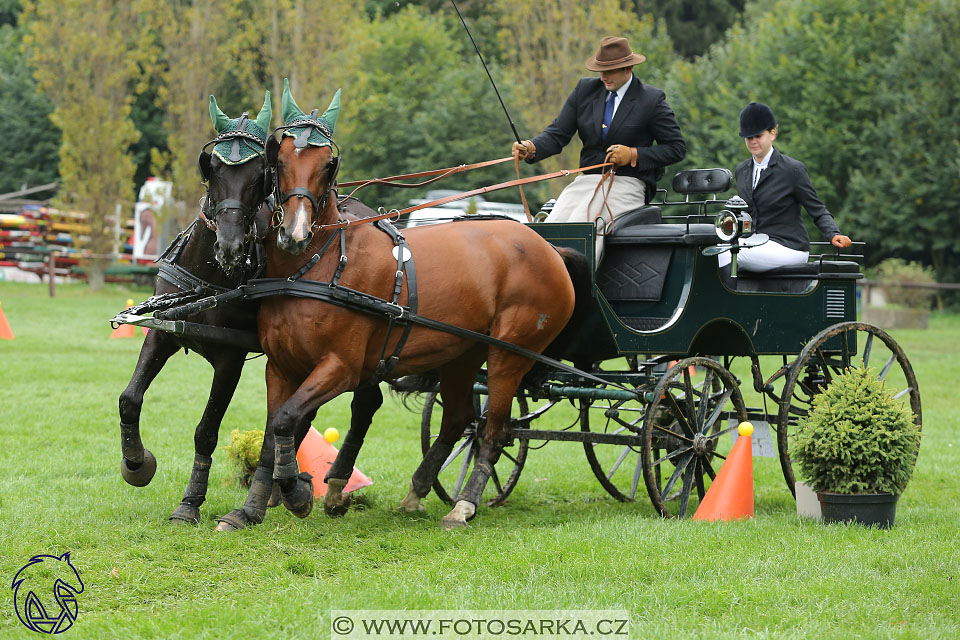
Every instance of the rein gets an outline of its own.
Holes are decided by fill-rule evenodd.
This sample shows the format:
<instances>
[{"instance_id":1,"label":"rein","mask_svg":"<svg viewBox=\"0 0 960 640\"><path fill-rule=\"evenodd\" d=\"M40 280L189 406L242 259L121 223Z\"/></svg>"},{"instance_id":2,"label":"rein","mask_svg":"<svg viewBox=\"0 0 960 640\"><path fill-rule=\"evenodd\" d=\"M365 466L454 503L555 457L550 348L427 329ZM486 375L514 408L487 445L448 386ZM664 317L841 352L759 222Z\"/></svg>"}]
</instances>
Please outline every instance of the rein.
<instances>
[{"instance_id":1,"label":"rein","mask_svg":"<svg viewBox=\"0 0 960 640\"><path fill-rule=\"evenodd\" d=\"M327 230L344 229L361 224L370 223L389 218L393 218L422 209L432 207L482 194L520 185L527 184L570 175L608 166L613 163L607 162L570 170L562 170L547 174L522 178L475 189L399 210L394 209L386 213L356 220L341 221L337 223L315 225L315 229L322 231Z\"/></svg>"}]
</instances>

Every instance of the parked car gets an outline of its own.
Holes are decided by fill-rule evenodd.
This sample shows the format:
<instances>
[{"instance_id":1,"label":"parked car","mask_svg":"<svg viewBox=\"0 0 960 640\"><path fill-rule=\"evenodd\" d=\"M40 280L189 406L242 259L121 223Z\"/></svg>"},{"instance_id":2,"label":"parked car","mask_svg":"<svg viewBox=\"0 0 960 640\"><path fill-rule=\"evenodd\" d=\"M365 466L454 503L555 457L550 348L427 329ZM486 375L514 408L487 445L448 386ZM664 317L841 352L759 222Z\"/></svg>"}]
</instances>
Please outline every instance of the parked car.
<instances>
[{"instance_id":1,"label":"parked car","mask_svg":"<svg viewBox=\"0 0 960 640\"><path fill-rule=\"evenodd\" d=\"M399 226L408 228L426 224L440 223L449 221L456 217L472 214L494 214L507 216L521 222L528 222L522 204L491 201L487 200L478 194L468 199L454 201L433 207L424 208L413 212L399 222ZM413 206L427 203L460 193L455 190L432 190L427 192L426 197L422 199L412 199L408 202Z\"/></svg>"}]
</instances>

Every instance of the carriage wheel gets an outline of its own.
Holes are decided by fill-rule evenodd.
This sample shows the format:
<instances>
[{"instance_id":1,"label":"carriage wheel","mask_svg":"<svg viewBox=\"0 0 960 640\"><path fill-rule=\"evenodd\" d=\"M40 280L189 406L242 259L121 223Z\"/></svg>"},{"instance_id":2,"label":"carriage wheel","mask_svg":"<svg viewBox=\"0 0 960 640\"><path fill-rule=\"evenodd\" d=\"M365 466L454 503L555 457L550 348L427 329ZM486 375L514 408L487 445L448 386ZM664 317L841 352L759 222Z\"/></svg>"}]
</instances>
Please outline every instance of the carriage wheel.
<instances>
[{"instance_id":1,"label":"carriage wheel","mask_svg":"<svg viewBox=\"0 0 960 640\"><path fill-rule=\"evenodd\" d=\"M790 443L796 433L798 421L810 412L814 396L837 375L850 366L865 365L894 392L895 397L901 398L908 394L917 427L921 427L921 405L917 381L911 365L901 348L890 335L873 325L857 322L846 322L829 327L818 334L806 345L789 369L779 407L777 436L779 456L784 478L791 492L795 494L796 479L789 454Z\"/></svg>"},{"instance_id":2,"label":"carriage wheel","mask_svg":"<svg viewBox=\"0 0 960 640\"><path fill-rule=\"evenodd\" d=\"M440 470L433 486L436 496L451 505L462 489L470 475L483 438L485 422L487 395L474 393L475 412L479 418L469 425ZM488 506L498 506L504 503L516 485L522 471L528 451L528 439L510 439L504 448L484 491ZM434 418L434 410L438 404L442 409L442 402L437 393L431 392L426 395L421 422L421 445L424 455L438 435L442 411L437 411ZM514 418L527 413L526 398L519 394L513 405L512 413Z\"/></svg>"},{"instance_id":3,"label":"carriage wheel","mask_svg":"<svg viewBox=\"0 0 960 640\"><path fill-rule=\"evenodd\" d=\"M747 416L738 381L728 370L712 359L696 357L683 360L671 367L657 385L646 411L642 456L644 478L652 504L663 517L692 517L725 458L720 452L729 450L733 439L729 435ZM690 373L690 366L698 367L697 381ZM727 419L733 419L733 426L728 426Z\"/></svg>"}]
</instances>

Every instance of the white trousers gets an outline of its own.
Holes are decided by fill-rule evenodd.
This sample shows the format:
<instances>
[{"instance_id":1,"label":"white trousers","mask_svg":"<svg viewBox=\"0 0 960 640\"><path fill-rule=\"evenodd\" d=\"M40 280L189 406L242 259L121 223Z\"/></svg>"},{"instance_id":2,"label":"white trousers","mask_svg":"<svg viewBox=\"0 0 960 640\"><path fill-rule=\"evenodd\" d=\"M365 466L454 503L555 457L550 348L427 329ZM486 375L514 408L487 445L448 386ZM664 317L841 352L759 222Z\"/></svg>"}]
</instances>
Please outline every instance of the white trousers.
<instances>
[{"instance_id":1,"label":"white trousers","mask_svg":"<svg viewBox=\"0 0 960 640\"><path fill-rule=\"evenodd\" d=\"M599 215L606 224L598 225L594 261L594 268L599 264L603 249L604 235L613 221L622 214L643 206L645 201L645 183L637 178L614 175L597 190L601 178L601 174L580 174L560 194L546 222L593 222Z\"/></svg>"},{"instance_id":2,"label":"white trousers","mask_svg":"<svg viewBox=\"0 0 960 640\"><path fill-rule=\"evenodd\" d=\"M807 263L810 252L794 250L769 239L765 244L755 247L741 249L738 254L738 269L753 272L764 272L779 267ZM731 262L730 251L718 255L719 267L725 266Z\"/></svg>"}]
</instances>

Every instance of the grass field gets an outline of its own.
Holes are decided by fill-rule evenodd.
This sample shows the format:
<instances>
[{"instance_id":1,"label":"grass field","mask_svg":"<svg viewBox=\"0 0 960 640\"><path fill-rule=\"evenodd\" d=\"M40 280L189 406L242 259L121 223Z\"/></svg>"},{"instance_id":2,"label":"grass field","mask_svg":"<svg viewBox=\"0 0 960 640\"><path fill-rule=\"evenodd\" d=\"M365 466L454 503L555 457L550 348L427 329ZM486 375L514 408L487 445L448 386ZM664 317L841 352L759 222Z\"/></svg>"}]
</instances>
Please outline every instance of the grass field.
<instances>
[{"instance_id":1,"label":"grass field","mask_svg":"<svg viewBox=\"0 0 960 640\"><path fill-rule=\"evenodd\" d=\"M84 582L76 623L62 638L329 638L332 609L589 609L628 609L631 638L953 638L960 637L960 420L954 406L960 374L960 316L934 315L929 331L894 331L918 373L923 402L923 441L914 478L900 501L895 528L885 531L800 521L775 459L755 459L756 516L753 520L715 524L661 520L645 498L624 505L610 498L593 477L579 444L553 443L531 453L518 486L504 507L483 508L467 530L447 532L437 526L448 507L432 495L425 500L426 514L411 517L391 511L404 495L419 458L419 418L390 397L376 420L357 465L376 482L362 491L364 504L339 520L326 518L319 509L303 521L275 508L261 526L229 535L213 532L217 516L241 505L245 494L233 484L222 446L216 453L201 525L175 528L166 519L181 498L193 459L192 433L210 388L211 368L196 354L175 356L147 394L141 423L144 441L160 462L155 480L145 488L130 487L121 479L117 399L132 372L142 340L110 340L107 321L130 298L142 300L148 292L113 288L94 294L76 286L61 286L52 300L41 286L0 284L0 303L17 337L0 345L0 576L7 584L32 555L69 553ZM220 434L223 446L231 429L264 428L263 358L249 362ZM16 618L12 590L0 599L0 638L33 636ZM349 398L341 398L322 410L314 426L345 426Z\"/></svg>"}]
</instances>

